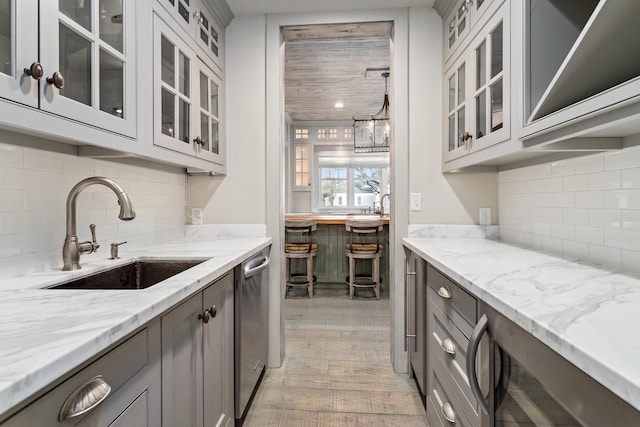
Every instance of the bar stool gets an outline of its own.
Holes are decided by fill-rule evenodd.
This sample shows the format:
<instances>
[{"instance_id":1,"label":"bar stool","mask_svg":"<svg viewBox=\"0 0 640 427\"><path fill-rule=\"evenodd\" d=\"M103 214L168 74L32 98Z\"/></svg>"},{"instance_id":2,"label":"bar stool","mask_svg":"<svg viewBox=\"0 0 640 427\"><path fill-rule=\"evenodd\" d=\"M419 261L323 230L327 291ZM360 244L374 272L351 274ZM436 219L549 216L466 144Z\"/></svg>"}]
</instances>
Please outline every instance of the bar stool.
<instances>
[{"instance_id":1,"label":"bar stool","mask_svg":"<svg viewBox=\"0 0 640 427\"><path fill-rule=\"evenodd\" d=\"M374 288L376 298L380 300L380 259L382 255L383 246L380 242L383 229L383 219L347 219L345 222L346 231L348 232L348 243L345 244L346 254L349 260L349 273L348 282L350 299L353 299L355 288L368 287ZM356 274L356 260L362 260L367 259L372 260L372 270L371 275L364 275Z\"/></svg>"},{"instance_id":2,"label":"bar stool","mask_svg":"<svg viewBox=\"0 0 640 427\"><path fill-rule=\"evenodd\" d=\"M286 286L285 297L288 296L290 287L298 287L307 286L309 298L313 298L313 287L315 278L313 274L313 259L317 252L317 244L313 242L313 236L317 226L317 222L315 219L303 220L297 220L287 219L285 222L285 246L286 268ZM291 265L292 259L306 259L306 274L291 274Z\"/></svg>"}]
</instances>

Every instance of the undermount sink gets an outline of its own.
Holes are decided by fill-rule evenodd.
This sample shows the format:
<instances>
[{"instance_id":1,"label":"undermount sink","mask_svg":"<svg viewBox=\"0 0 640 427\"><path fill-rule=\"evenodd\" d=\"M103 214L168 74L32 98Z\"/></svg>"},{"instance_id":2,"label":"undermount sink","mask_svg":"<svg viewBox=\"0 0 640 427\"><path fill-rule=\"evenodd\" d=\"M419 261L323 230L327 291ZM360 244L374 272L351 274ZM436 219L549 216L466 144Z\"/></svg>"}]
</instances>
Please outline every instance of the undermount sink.
<instances>
[{"instance_id":1,"label":"undermount sink","mask_svg":"<svg viewBox=\"0 0 640 427\"><path fill-rule=\"evenodd\" d=\"M174 260L160 259L154 259L150 260L142 260L134 261L130 263L56 285L49 289L105 289L130 290L145 289L182 272L207 260L205 259Z\"/></svg>"}]
</instances>

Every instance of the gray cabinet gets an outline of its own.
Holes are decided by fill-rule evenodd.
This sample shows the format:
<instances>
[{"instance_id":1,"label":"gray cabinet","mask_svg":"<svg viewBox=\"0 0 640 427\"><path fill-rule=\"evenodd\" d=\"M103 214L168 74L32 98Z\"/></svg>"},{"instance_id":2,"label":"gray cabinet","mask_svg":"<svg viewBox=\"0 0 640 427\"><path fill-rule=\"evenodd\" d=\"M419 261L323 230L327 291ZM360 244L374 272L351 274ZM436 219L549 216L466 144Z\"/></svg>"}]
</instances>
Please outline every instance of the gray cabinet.
<instances>
[{"instance_id":1,"label":"gray cabinet","mask_svg":"<svg viewBox=\"0 0 640 427\"><path fill-rule=\"evenodd\" d=\"M221 426L230 425L234 419L233 399L233 275L229 273L212 284L202 292L190 298L162 317L162 416L164 425L176 426L180 425L197 426Z\"/></svg>"},{"instance_id":2,"label":"gray cabinet","mask_svg":"<svg viewBox=\"0 0 640 427\"><path fill-rule=\"evenodd\" d=\"M453 423L464 426L479 426L481 421L478 404L472 394L466 370L466 352L477 314L477 300L429 264L426 269L427 273L427 348L429 349L427 357L427 415L430 426L443 426Z\"/></svg>"},{"instance_id":3,"label":"gray cabinet","mask_svg":"<svg viewBox=\"0 0 640 427\"><path fill-rule=\"evenodd\" d=\"M409 354L410 367L417 384L424 404L427 390L426 377L426 366L427 350L426 341L427 337L426 324L426 304L427 300L426 279L426 262L413 252L405 249L406 254L405 267L405 301L406 323L405 330L406 348Z\"/></svg>"},{"instance_id":4,"label":"gray cabinet","mask_svg":"<svg viewBox=\"0 0 640 427\"><path fill-rule=\"evenodd\" d=\"M130 137L136 136L136 91L130 89L135 87L136 65L136 40L135 35L136 11L135 2L105 1L59 2L29 0L2 0L0 4L0 49L0 81L5 89L0 97L15 102L1 120L5 125L22 127L25 105L82 123ZM68 137L67 120L60 120L50 132Z\"/></svg>"},{"instance_id":5,"label":"gray cabinet","mask_svg":"<svg viewBox=\"0 0 640 427\"><path fill-rule=\"evenodd\" d=\"M2 424L2 427L45 426L137 426L157 427L161 425L160 352L160 322L156 320L121 344L45 394ZM99 390L93 394L93 403L81 398L92 388Z\"/></svg>"}]
</instances>

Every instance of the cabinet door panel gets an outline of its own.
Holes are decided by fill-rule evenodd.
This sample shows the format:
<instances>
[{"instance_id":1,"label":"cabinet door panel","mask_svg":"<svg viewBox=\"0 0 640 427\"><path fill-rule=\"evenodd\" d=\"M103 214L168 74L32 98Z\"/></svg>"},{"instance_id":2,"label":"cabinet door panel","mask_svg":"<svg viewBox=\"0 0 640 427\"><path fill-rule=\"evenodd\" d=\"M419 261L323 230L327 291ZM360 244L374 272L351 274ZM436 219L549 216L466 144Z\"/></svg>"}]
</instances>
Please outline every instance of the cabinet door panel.
<instances>
[{"instance_id":1,"label":"cabinet door panel","mask_svg":"<svg viewBox=\"0 0 640 427\"><path fill-rule=\"evenodd\" d=\"M24 68L30 68L31 64L38 62L38 17L36 11L38 7L38 0L0 0L0 98L7 99L34 107L38 107L38 81L25 73Z\"/></svg>"},{"instance_id":2,"label":"cabinet door panel","mask_svg":"<svg viewBox=\"0 0 640 427\"><path fill-rule=\"evenodd\" d=\"M40 2L40 58L46 74L41 81L41 108L45 110L62 116L128 136L135 136L136 125L135 44L135 2L120 2L104 0L89 0L82 2L61 2L58 9L58 2ZM53 78L54 73L60 73L64 79L62 87L58 87L46 79Z\"/></svg>"},{"instance_id":3,"label":"cabinet door panel","mask_svg":"<svg viewBox=\"0 0 640 427\"><path fill-rule=\"evenodd\" d=\"M215 308L215 314L203 328L203 361L204 365L203 372L205 381L203 385L204 407L204 426L211 426L225 425L228 421L234 419L233 406L233 342L233 275L229 274L206 289L203 293L204 309Z\"/></svg>"},{"instance_id":4,"label":"cabinet door panel","mask_svg":"<svg viewBox=\"0 0 640 427\"><path fill-rule=\"evenodd\" d=\"M221 119L222 104L223 100L222 96L224 89L221 79L208 67L201 61L199 61L198 84L199 108L194 118L197 122L196 129L202 142L198 148L197 153L198 157L217 163L223 163L225 154L223 141L221 137L223 130L223 122Z\"/></svg>"},{"instance_id":5,"label":"cabinet door panel","mask_svg":"<svg viewBox=\"0 0 640 427\"><path fill-rule=\"evenodd\" d=\"M162 317L162 405L163 423L170 425L201 426L203 421L202 390L202 349L201 345L202 327L202 320L197 319L202 312L202 304L201 295L197 294L167 314Z\"/></svg>"}]
</instances>

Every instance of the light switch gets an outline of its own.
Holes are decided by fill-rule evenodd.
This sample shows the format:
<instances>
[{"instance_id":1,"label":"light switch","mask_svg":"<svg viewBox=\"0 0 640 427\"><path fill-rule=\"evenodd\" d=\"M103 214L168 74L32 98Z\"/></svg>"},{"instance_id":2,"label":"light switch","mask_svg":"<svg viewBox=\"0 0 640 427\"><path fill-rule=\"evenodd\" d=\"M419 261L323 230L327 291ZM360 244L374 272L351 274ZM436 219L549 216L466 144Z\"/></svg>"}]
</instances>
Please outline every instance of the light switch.
<instances>
[{"instance_id":1,"label":"light switch","mask_svg":"<svg viewBox=\"0 0 640 427\"><path fill-rule=\"evenodd\" d=\"M491 208L479 208L479 224L482 225L491 225Z\"/></svg>"},{"instance_id":2,"label":"light switch","mask_svg":"<svg viewBox=\"0 0 640 427\"><path fill-rule=\"evenodd\" d=\"M422 210L421 203L421 193L411 193L410 196L410 210L413 211L420 211Z\"/></svg>"}]
</instances>

